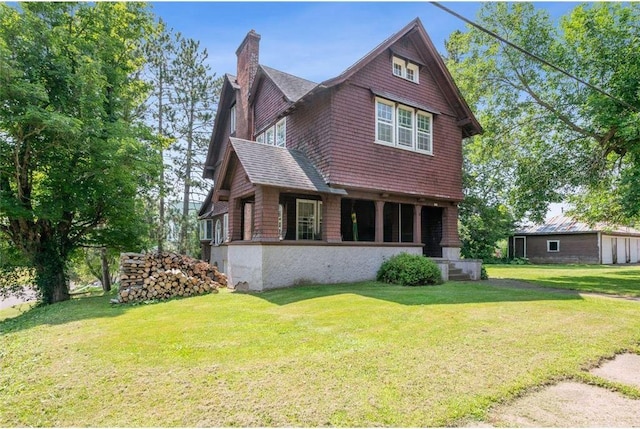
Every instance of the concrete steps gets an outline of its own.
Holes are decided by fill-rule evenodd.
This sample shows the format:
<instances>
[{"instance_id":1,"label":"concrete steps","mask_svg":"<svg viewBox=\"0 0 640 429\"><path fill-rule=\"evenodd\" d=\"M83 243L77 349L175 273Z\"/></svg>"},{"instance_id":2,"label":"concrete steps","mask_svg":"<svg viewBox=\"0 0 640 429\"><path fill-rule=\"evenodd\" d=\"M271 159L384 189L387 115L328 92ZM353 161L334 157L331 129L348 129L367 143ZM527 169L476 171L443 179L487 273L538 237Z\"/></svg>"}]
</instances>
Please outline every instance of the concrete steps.
<instances>
[{"instance_id":1,"label":"concrete steps","mask_svg":"<svg viewBox=\"0 0 640 429\"><path fill-rule=\"evenodd\" d=\"M469 275L464 273L461 268L456 268L454 264L453 263L449 263L449 269L448 267L449 275L449 280L454 281L461 281L470 280L470 276Z\"/></svg>"}]
</instances>

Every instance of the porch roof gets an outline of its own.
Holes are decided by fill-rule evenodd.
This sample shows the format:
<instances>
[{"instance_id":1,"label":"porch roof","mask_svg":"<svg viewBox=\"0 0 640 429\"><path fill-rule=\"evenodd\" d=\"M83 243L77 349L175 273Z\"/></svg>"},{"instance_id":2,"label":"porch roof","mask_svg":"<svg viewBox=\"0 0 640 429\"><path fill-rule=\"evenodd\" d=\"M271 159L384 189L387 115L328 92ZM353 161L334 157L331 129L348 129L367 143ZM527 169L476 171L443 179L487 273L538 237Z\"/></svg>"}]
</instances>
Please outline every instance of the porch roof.
<instances>
[{"instance_id":1,"label":"porch roof","mask_svg":"<svg viewBox=\"0 0 640 429\"><path fill-rule=\"evenodd\" d=\"M231 145L237 157L244 169L251 183L255 184L302 191L308 191L341 195L347 195L346 190L330 187L308 158L301 151L273 146L237 138L230 138Z\"/></svg>"}]
</instances>

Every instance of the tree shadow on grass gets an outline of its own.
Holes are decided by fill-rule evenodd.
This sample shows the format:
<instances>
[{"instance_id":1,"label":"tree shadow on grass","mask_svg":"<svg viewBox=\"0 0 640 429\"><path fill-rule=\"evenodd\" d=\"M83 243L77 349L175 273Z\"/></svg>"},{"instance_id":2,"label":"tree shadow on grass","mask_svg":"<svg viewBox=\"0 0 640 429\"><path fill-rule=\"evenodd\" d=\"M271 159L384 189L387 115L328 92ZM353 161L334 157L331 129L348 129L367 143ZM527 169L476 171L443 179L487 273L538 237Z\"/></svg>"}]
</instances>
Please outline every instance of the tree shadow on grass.
<instances>
[{"instance_id":1,"label":"tree shadow on grass","mask_svg":"<svg viewBox=\"0 0 640 429\"><path fill-rule=\"evenodd\" d=\"M635 297L640 298L640 277L637 271L631 272L619 271L615 273L615 277L607 276L573 274L573 275L549 277L535 281L536 284L546 287L572 290L584 292L605 294L613 296Z\"/></svg>"},{"instance_id":2,"label":"tree shadow on grass","mask_svg":"<svg viewBox=\"0 0 640 429\"><path fill-rule=\"evenodd\" d=\"M407 287L387 284L378 282L368 282L326 285L308 285L248 294L277 305L286 305L303 301L339 295L353 295L392 302L403 305L431 305L504 302L520 302L550 300L581 300L582 298L577 291L554 291L541 288L520 288L494 284L490 280L474 282L449 282L442 285L430 286Z\"/></svg>"},{"instance_id":3,"label":"tree shadow on grass","mask_svg":"<svg viewBox=\"0 0 640 429\"><path fill-rule=\"evenodd\" d=\"M78 297L62 302L50 305L42 306L36 306L16 316L0 321L0 335L12 332L29 329L41 325L59 325L81 320L96 319L108 317L116 317L123 314L131 308L131 306L125 305L110 304L109 300L115 296L112 295L105 295L101 296L88 296Z\"/></svg>"}]
</instances>

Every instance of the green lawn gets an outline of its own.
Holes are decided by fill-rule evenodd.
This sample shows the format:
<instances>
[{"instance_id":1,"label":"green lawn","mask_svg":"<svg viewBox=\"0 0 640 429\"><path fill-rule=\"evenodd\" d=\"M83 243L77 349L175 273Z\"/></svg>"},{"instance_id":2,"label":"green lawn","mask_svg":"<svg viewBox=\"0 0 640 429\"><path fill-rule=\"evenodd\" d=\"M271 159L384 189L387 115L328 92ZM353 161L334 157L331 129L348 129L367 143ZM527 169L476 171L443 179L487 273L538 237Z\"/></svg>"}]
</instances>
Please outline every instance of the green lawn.
<instances>
[{"instance_id":1,"label":"green lawn","mask_svg":"<svg viewBox=\"0 0 640 429\"><path fill-rule=\"evenodd\" d=\"M567 289L588 292L595 292L636 297L640 297L640 265L485 265L490 278L503 278L523 280L542 286Z\"/></svg>"},{"instance_id":2,"label":"green lawn","mask_svg":"<svg viewBox=\"0 0 640 429\"><path fill-rule=\"evenodd\" d=\"M439 286L410 288L373 283L300 287L254 295L229 292L140 306L110 306L109 296L82 298L33 310L0 323L0 426L423 426L454 425L468 418L482 419L491 404L514 397L529 388L563 377L578 377L604 357L623 350L640 351L640 303L543 291L496 288L489 282L452 282Z\"/></svg>"}]
</instances>

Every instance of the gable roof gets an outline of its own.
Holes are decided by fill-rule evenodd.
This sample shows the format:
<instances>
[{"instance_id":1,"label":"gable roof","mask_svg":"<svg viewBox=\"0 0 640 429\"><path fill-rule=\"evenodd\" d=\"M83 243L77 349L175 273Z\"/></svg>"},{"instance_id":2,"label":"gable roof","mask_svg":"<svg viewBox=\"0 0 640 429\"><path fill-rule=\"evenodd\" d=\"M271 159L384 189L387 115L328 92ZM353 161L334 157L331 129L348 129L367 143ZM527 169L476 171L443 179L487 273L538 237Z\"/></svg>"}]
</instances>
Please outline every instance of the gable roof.
<instances>
[{"instance_id":1,"label":"gable roof","mask_svg":"<svg viewBox=\"0 0 640 429\"><path fill-rule=\"evenodd\" d=\"M604 232L614 234L636 235L640 236L640 231L633 228L628 227L612 226L605 223L598 223L592 226L570 217L559 215L550 219L543 224L528 226L516 231L515 235L540 235L557 234L580 233L589 233Z\"/></svg>"},{"instance_id":2,"label":"gable roof","mask_svg":"<svg viewBox=\"0 0 640 429\"><path fill-rule=\"evenodd\" d=\"M215 116L214 122L214 126L210 140L203 172L203 177L206 178L213 179L215 166L213 165L214 161L217 157L217 152L219 149L214 147L214 142L218 139L216 138L222 131L223 126L216 126L216 124L223 123L228 113L228 107L230 107L235 100L235 92L241 88L237 83L236 76L226 73L223 78L223 84L222 84L218 106Z\"/></svg>"},{"instance_id":3,"label":"gable roof","mask_svg":"<svg viewBox=\"0 0 640 429\"><path fill-rule=\"evenodd\" d=\"M243 168L251 184L270 186L294 190L346 195L346 190L330 187L308 158L301 151L278 147L236 138L230 138L230 144L228 150L232 149ZM229 164L230 156L225 156L222 173L224 175L232 172L226 171Z\"/></svg>"},{"instance_id":4,"label":"gable roof","mask_svg":"<svg viewBox=\"0 0 640 429\"><path fill-rule=\"evenodd\" d=\"M435 68L428 67L440 85L451 106L459 117L459 125L463 130L465 136L469 137L483 132L482 128L464 99L442 59L423 26L419 18L416 18L401 30L384 41L338 76L323 82L318 86L325 87L332 87L343 83L381 54L402 38L410 34L416 34L424 44ZM408 58L419 65L426 66L419 59ZM403 53L397 54L401 56L407 56Z\"/></svg>"},{"instance_id":5,"label":"gable roof","mask_svg":"<svg viewBox=\"0 0 640 429\"><path fill-rule=\"evenodd\" d=\"M258 74L262 73L266 76L270 78L273 83L277 86L289 102L296 102L319 84L263 65L259 66ZM257 74L256 80L258 80L258 76Z\"/></svg>"}]
</instances>

